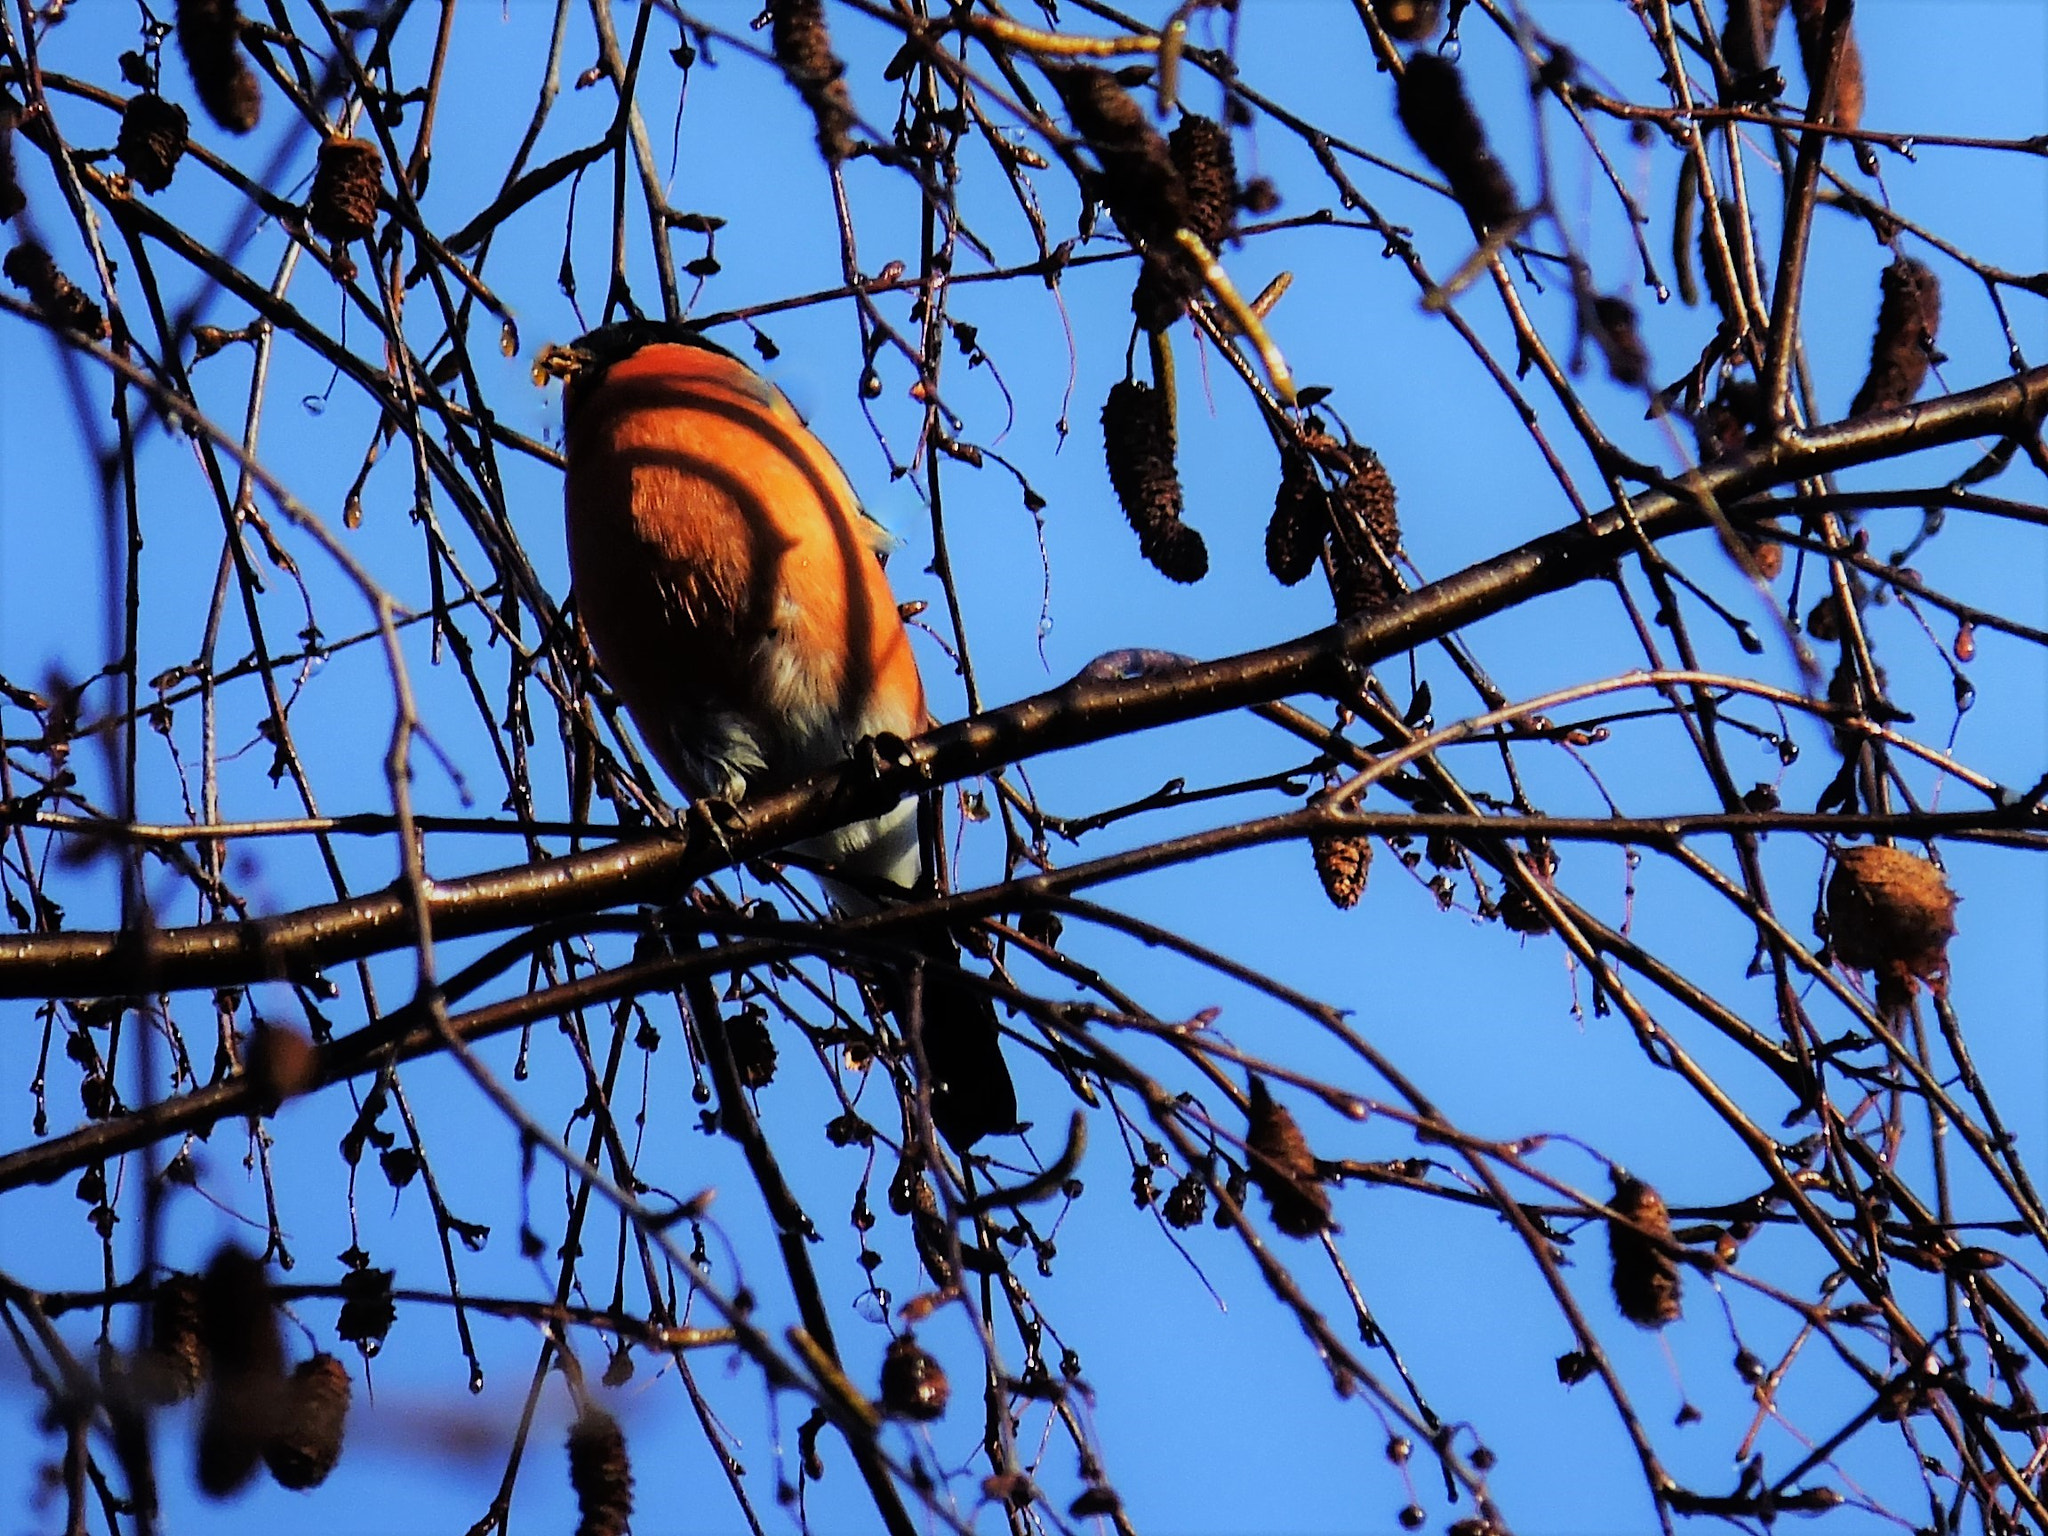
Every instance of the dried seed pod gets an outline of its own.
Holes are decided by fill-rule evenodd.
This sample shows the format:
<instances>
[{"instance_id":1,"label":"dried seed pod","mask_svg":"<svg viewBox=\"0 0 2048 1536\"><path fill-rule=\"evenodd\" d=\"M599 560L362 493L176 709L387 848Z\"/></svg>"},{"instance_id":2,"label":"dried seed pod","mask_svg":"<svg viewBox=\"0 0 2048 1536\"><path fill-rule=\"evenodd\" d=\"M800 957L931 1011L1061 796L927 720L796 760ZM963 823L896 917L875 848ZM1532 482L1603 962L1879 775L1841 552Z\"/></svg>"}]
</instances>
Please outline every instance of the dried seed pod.
<instances>
[{"instance_id":1,"label":"dried seed pod","mask_svg":"<svg viewBox=\"0 0 2048 1536\"><path fill-rule=\"evenodd\" d=\"M322 1352L301 1363L293 1373L283 1398L283 1414L263 1454L274 1480L287 1489L304 1490L319 1486L330 1475L340 1456L351 1395L351 1380L340 1359Z\"/></svg>"},{"instance_id":2,"label":"dried seed pod","mask_svg":"<svg viewBox=\"0 0 2048 1536\"><path fill-rule=\"evenodd\" d=\"M1860 48L1851 23L1844 21L1831 104L1825 116L1836 125L1854 130L1860 126L1865 102L1865 80ZM1821 79L1826 60L1827 30L1825 23L1827 0L1791 0L1803 67L1810 89ZM1869 154L1869 150L1859 147L1859 163Z\"/></svg>"},{"instance_id":3,"label":"dried seed pod","mask_svg":"<svg viewBox=\"0 0 2048 1536\"><path fill-rule=\"evenodd\" d=\"M1383 28L1396 40L1412 43L1425 41L1435 33L1442 20L1441 0L1372 0L1372 8Z\"/></svg>"},{"instance_id":4,"label":"dried seed pod","mask_svg":"<svg viewBox=\"0 0 2048 1536\"><path fill-rule=\"evenodd\" d=\"M1140 382L1124 378L1112 387L1102 412L1105 459L1117 498L1140 542L1140 551L1161 573L1178 582L1191 583L1202 578L1208 570L1208 554L1201 534L1181 521L1182 493L1175 465L1175 433L1163 394Z\"/></svg>"},{"instance_id":5,"label":"dried seed pod","mask_svg":"<svg viewBox=\"0 0 2048 1536\"><path fill-rule=\"evenodd\" d=\"M1162 1206L1162 1213L1169 1226L1177 1230L1186 1230L1200 1224L1206 1212L1208 1192L1206 1181L1199 1170L1190 1170L1174 1183Z\"/></svg>"},{"instance_id":6,"label":"dried seed pod","mask_svg":"<svg viewBox=\"0 0 2048 1536\"><path fill-rule=\"evenodd\" d=\"M209 1355L201 1331L200 1282L196 1276L172 1272L159 1281L152 1299L151 1345L136 1362L134 1373L138 1392L148 1401L162 1406L186 1400L197 1393L208 1371Z\"/></svg>"},{"instance_id":7,"label":"dried seed pod","mask_svg":"<svg viewBox=\"0 0 2048 1536\"><path fill-rule=\"evenodd\" d=\"M1189 195L1167 140L1153 126L1146 111L1112 74L1092 66L1071 66L1050 73L1077 133L1088 143L1102 170L1094 188L1122 231L1135 242L1164 248L1172 245L1173 231L1189 225Z\"/></svg>"},{"instance_id":8,"label":"dried seed pod","mask_svg":"<svg viewBox=\"0 0 2048 1536\"><path fill-rule=\"evenodd\" d=\"M1900 983L1909 996L1919 981L1925 981L1938 993L1945 991L1948 972L1947 946L1956 931L1954 915L1958 900L1939 868L1927 860L1890 846L1864 845L1836 850L1836 867L1825 892L1830 942L1837 962L1847 967L1878 973Z\"/></svg>"},{"instance_id":9,"label":"dried seed pod","mask_svg":"<svg viewBox=\"0 0 2048 1536\"><path fill-rule=\"evenodd\" d=\"M764 1012L756 1006L743 1009L726 1023L727 1038L737 1076L742 1086L751 1090L758 1090L769 1085L775 1077L778 1055Z\"/></svg>"},{"instance_id":10,"label":"dried seed pod","mask_svg":"<svg viewBox=\"0 0 2048 1536\"><path fill-rule=\"evenodd\" d=\"M1371 842L1369 837L1326 834L1311 838L1315 868L1325 893L1332 904L1340 910L1349 910L1357 905L1366 887L1372 856Z\"/></svg>"},{"instance_id":11,"label":"dried seed pod","mask_svg":"<svg viewBox=\"0 0 2048 1536\"><path fill-rule=\"evenodd\" d=\"M1284 1234L1303 1239L1334 1228L1329 1197L1318 1180L1315 1158L1290 1112L1273 1098L1262 1079L1255 1076L1250 1079L1249 1127L1246 1138L1249 1176L1269 1202L1275 1227Z\"/></svg>"},{"instance_id":12,"label":"dried seed pod","mask_svg":"<svg viewBox=\"0 0 2048 1536\"><path fill-rule=\"evenodd\" d=\"M579 1519L575 1536L625 1536L633 1509L632 1490L633 1478L623 1433L615 1418L598 1407L586 1406L570 1429L568 1440L571 1485L578 1499Z\"/></svg>"},{"instance_id":13,"label":"dried seed pod","mask_svg":"<svg viewBox=\"0 0 2048 1536\"><path fill-rule=\"evenodd\" d=\"M844 162L851 150L849 135L855 119L850 93L844 80L846 66L833 50L821 0L770 0L771 37L774 56L813 114L817 128L817 143L828 164Z\"/></svg>"},{"instance_id":14,"label":"dried seed pod","mask_svg":"<svg viewBox=\"0 0 2048 1536\"><path fill-rule=\"evenodd\" d=\"M245 134L256 128L262 114L262 88L240 49L239 40L243 22L234 0L177 0L177 39L202 105L217 125L234 133Z\"/></svg>"},{"instance_id":15,"label":"dried seed pod","mask_svg":"<svg viewBox=\"0 0 2048 1536\"><path fill-rule=\"evenodd\" d=\"M1635 307L1627 299L1616 295L1601 295L1592 299L1590 335L1603 354L1610 379L1626 387L1641 388L1649 383L1650 359L1640 334Z\"/></svg>"},{"instance_id":16,"label":"dried seed pod","mask_svg":"<svg viewBox=\"0 0 2048 1536\"><path fill-rule=\"evenodd\" d=\"M1941 310L1940 284L1933 271L1918 261L1902 256L1889 265L1881 276L1881 299L1869 372L1851 407L1851 417L1898 407L1911 402L1924 384L1932 359Z\"/></svg>"},{"instance_id":17,"label":"dried seed pod","mask_svg":"<svg viewBox=\"0 0 2048 1536\"><path fill-rule=\"evenodd\" d=\"M1501 227L1516 218L1520 204L1508 174L1489 149L1484 128L1466 96L1458 68L1440 55L1424 52L1410 58L1398 84L1397 107L1401 124L1414 144L1449 183L1453 193L1477 231Z\"/></svg>"},{"instance_id":18,"label":"dried seed pod","mask_svg":"<svg viewBox=\"0 0 2048 1536\"><path fill-rule=\"evenodd\" d=\"M1659 1329L1681 1317L1681 1279L1676 1262L1662 1245L1670 1239L1670 1217L1663 1199L1652 1186L1616 1169L1610 1206L1622 1220L1608 1219L1613 1294L1623 1316L1644 1329Z\"/></svg>"},{"instance_id":19,"label":"dried seed pod","mask_svg":"<svg viewBox=\"0 0 2048 1536\"><path fill-rule=\"evenodd\" d=\"M1238 199L1234 154L1227 130L1211 119L1189 112L1166 140L1169 157L1183 195L1177 211L1185 227L1214 252L1231 233ZM1127 227L1126 232L1145 244L1146 258L1133 293L1132 309L1141 327L1151 333L1163 331L1181 316L1202 287L1200 273L1192 259L1173 241L1170 227ZM1175 211L1166 207L1154 209L1150 218ZM1121 185L1122 178L1111 176L1111 189ZM1141 180L1145 157L1139 154Z\"/></svg>"},{"instance_id":20,"label":"dried seed pod","mask_svg":"<svg viewBox=\"0 0 2048 1536\"><path fill-rule=\"evenodd\" d=\"M892 1340L886 1351L881 1371L880 1394L883 1407L892 1416L928 1423L944 1415L950 1399L950 1383L939 1361L917 1344L914 1334L906 1332Z\"/></svg>"},{"instance_id":21,"label":"dried seed pod","mask_svg":"<svg viewBox=\"0 0 2048 1536\"><path fill-rule=\"evenodd\" d=\"M1330 497L1309 454L1291 444L1281 450L1281 479L1273 512L1265 536L1266 561L1270 572L1285 586L1296 585L1314 569L1330 532Z\"/></svg>"},{"instance_id":22,"label":"dried seed pod","mask_svg":"<svg viewBox=\"0 0 2048 1536\"><path fill-rule=\"evenodd\" d=\"M1403 595L1394 562L1401 548L1395 488L1383 464L1373 450L1354 443L1343 452L1348 474L1331 495L1333 591L1338 619L1346 621L1384 609Z\"/></svg>"},{"instance_id":23,"label":"dried seed pod","mask_svg":"<svg viewBox=\"0 0 2048 1536\"><path fill-rule=\"evenodd\" d=\"M1786 0L1728 0L1727 17L1721 40L1722 52L1729 69L1738 79L1757 74L1769 66Z\"/></svg>"},{"instance_id":24,"label":"dried seed pod","mask_svg":"<svg viewBox=\"0 0 2048 1536\"><path fill-rule=\"evenodd\" d=\"M19 183L13 145L17 116L13 108L0 106L0 223L12 218L26 206L26 195Z\"/></svg>"},{"instance_id":25,"label":"dried seed pod","mask_svg":"<svg viewBox=\"0 0 2048 1536\"><path fill-rule=\"evenodd\" d=\"M1232 231L1239 193L1234 153L1229 132L1215 121L1199 114L1186 113L1168 138L1170 156L1184 186L1187 202L1186 227L1212 251L1218 250Z\"/></svg>"},{"instance_id":26,"label":"dried seed pod","mask_svg":"<svg viewBox=\"0 0 2048 1536\"><path fill-rule=\"evenodd\" d=\"M28 295L31 303L52 325L96 341L110 335L109 323L97 303L58 269L48 252L40 245L28 240L15 246L0 263L0 274Z\"/></svg>"},{"instance_id":27,"label":"dried seed pod","mask_svg":"<svg viewBox=\"0 0 2048 1536\"><path fill-rule=\"evenodd\" d=\"M151 92L144 92L126 102L114 151L129 179L148 193L159 192L169 185L189 142L189 118L183 108Z\"/></svg>"},{"instance_id":28,"label":"dried seed pod","mask_svg":"<svg viewBox=\"0 0 2048 1536\"><path fill-rule=\"evenodd\" d=\"M201 1336L212 1359L213 1373L199 1428L198 1477L203 1491L217 1499L235 1492L253 1475L275 1424L284 1398L284 1354L265 1264L231 1243L218 1250L201 1281L199 1296Z\"/></svg>"},{"instance_id":29,"label":"dried seed pod","mask_svg":"<svg viewBox=\"0 0 2048 1536\"><path fill-rule=\"evenodd\" d=\"M383 158L377 146L365 139L327 138L319 149L307 216L310 226L337 246L371 237L375 233L383 173Z\"/></svg>"}]
</instances>

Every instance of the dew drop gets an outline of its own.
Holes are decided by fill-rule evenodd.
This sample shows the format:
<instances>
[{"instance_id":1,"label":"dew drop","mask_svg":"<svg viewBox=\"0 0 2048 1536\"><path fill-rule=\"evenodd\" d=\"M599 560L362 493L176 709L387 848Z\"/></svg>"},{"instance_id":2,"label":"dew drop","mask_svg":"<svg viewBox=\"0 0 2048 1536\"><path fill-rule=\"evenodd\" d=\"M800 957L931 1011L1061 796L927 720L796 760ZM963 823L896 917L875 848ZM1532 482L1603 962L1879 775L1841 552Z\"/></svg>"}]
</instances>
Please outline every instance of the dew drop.
<instances>
[{"instance_id":1,"label":"dew drop","mask_svg":"<svg viewBox=\"0 0 2048 1536\"><path fill-rule=\"evenodd\" d=\"M508 358L515 356L520 348L520 338L518 329L515 321L507 316L502 325L500 343L502 355Z\"/></svg>"},{"instance_id":2,"label":"dew drop","mask_svg":"<svg viewBox=\"0 0 2048 1536\"><path fill-rule=\"evenodd\" d=\"M327 407L327 402L324 396L310 394L302 398L302 407L309 415L317 417L323 415Z\"/></svg>"}]
</instances>

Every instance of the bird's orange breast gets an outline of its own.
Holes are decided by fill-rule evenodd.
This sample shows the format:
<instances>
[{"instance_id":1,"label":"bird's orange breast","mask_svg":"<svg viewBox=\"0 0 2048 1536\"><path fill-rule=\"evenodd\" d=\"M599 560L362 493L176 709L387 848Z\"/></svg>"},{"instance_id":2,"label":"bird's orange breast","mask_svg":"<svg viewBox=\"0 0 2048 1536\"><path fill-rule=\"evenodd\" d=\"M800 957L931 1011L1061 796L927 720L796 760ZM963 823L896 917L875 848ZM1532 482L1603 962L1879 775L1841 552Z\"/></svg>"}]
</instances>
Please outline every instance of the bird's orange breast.
<instances>
[{"instance_id":1,"label":"bird's orange breast","mask_svg":"<svg viewBox=\"0 0 2048 1536\"><path fill-rule=\"evenodd\" d=\"M691 759L708 755L748 783L792 780L840 759L857 740L881 731L914 735L928 720L916 664L866 522L846 476L779 393L734 359L703 347L656 342L612 366L578 404L568 428L568 546L580 614L603 670L623 696L664 767L695 791L733 796L738 787ZM739 761L751 748L723 740L738 729L748 734L759 764Z\"/></svg>"}]
</instances>

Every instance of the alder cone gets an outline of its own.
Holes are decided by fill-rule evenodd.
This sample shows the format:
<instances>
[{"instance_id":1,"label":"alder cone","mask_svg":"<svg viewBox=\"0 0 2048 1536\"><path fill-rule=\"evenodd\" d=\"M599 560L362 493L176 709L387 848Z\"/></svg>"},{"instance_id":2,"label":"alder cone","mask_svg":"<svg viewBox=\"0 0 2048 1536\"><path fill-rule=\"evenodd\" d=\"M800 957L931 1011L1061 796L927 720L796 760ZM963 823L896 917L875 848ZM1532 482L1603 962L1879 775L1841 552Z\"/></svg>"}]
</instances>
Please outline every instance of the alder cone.
<instances>
[{"instance_id":1,"label":"alder cone","mask_svg":"<svg viewBox=\"0 0 2048 1536\"><path fill-rule=\"evenodd\" d=\"M1265 552L1268 569L1284 586L1295 586L1314 569L1331 529L1330 495L1320 480L1311 455L1291 445L1282 450L1281 477L1274 508L1265 534Z\"/></svg>"},{"instance_id":2,"label":"alder cone","mask_svg":"<svg viewBox=\"0 0 2048 1536\"><path fill-rule=\"evenodd\" d=\"M351 1396L351 1381L344 1364L332 1354L319 1353L298 1365L284 1393L281 1419L263 1454L274 1479L285 1488L302 1491L322 1484L339 1461Z\"/></svg>"},{"instance_id":3,"label":"alder cone","mask_svg":"<svg viewBox=\"0 0 2048 1536\"><path fill-rule=\"evenodd\" d=\"M149 91L132 98L124 108L114 151L130 181L150 193L160 192L169 185L189 142L189 118L183 108Z\"/></svg>"},{"instance_id":4,"label":"alder cone","mask_svg":"<svg viewBox=\"0 0 2048 1536\"><path fill-rule=\"evenodd\" d=\"M950 1401L951 1385L940 1363L917 1343L914 1335L907 1332L893 1339L886 1350L880 1378L881 1401L886 1411L893 1416L921 1422L932 1422L943 1416Z\"/></svg>"},{"instance_id":5,"label":"alder cone","mask_svg":"<svg viewBox=\"0 0 2048 1536\"><path fill-rule=\"evenodd\" d=\"M1621 1314L1641 1328L1658 1330L1681 1317L1681 1278L1674 1258L1654 1239L1670 1239L1669 1211L1659 1193L1645 1182L1617 1171L1610 1207L1627 1221L1608 1220L1613 1292Z\"/></svg>"},{"instance_id":6,"label":"alder cone","mask_svg":"<svg viewBox=\"0 0 2048 1536\"><path fill-rule=\"evenodd\" d=\"M172 1272L159 1281L152 1299L151 1344L136 1363L134 1374L139 1394L152 1403L166 1405L189 1399L197 1393L207 1373L210 1358L201 1331L200 1281L192 1275Z\"/></svg>"},{"instance_id":7,"label":"alder cone","mask_svg":"<svg viewBox=\"0 0 2048 1536\"><path fill-rule=\"evenodd\" d=\"M1182 180L1187 202L1186 227L1215 253L1232 231L1239 193L1234 151L1228 130L1211 118L1187 112L1168 138L1169 154Z\"/></svg>"},{"instance_id":8,"label":"alder cone","mask_svg":"<svg viewBox=\"0 0 2048 1536\"><path fill-rule=\"evenodd\" d=\"M1851 417L1910 404L1922 388L1933 359L1933 351L1941 314L1940 282L1933 272L1920 261L1901 256L1886 268L1880 279L1881 297L1869 371L1852 404Z\"/></svg>"},{"instance_id":9,"label":"alder cone","mask_svg":"<svg viewBox=\"0 0 2048 1536\"><path fill-rule=\"evenodd\" d=\"M1234 154L1228 131L1212 119L1188 112L1165 141L1172 174L1161 191L1157 187L1156 147L1136 137L1132 164L1115 174L1105 171L1105 191L1111 198L1113 215L1117 199L1132 207L1129 219L1119 216L1120 227L1146 244L1146 254L1132 298L1132 310L1142 329L1154 334L1165 330L1183 315L1202 287L1201 270L1173 237L1175 228L1146 222L1175 217L1213 253L1232 233L1239 192Z\"/></svg>"},{"instance_id":10,"label":"alder cone","mask_svg":"<svg viewBox=\"0 0 2048 1536\"><path fill-rule=\"evenodd\" d=\"M27 294L37 311L54 325L93 340L102 340L112 334L106 316L95 301L58 268L45 247L27 239L11 249L0 263L0 275Z\"/></svg>"},{"instance_id":11,"label":"alder cone","mask_svg":"<svg viewBox=\"0 0 2048 1536\"><path fill-rule=\"evenodd\" d=\"M308 209L308 224L336 245L369 238L375 232L383 173L383 158L377 146L369 141L351 138L331 138L324 141L319 152Z\"/></svg>"},{"instance_id":12,"label":"alder cone","mask_svg":"<svg viewBox=\"0 0 2048 1536\"><path fill-rule=\"evenodd\" d=\"M1134 242L1164 249L1172 244L1173 231L1190 225L1188 193L1167 139L1154 128L1145 109L1111 73L1089 64L1048 70L1076 131L1094 152L1101 170L1091 186L1124 234Z\"/></svg>"},{"instance_id":13,"label":"alder cone","mask_svg":"<svg viewBox=\"0 0 2048 1536\"><path fill-rule=\"evenodd\" d=\"M1285 1235L1304 1239L1334 1228L1329 1197L1318 1180L1315 1158L1304 1136L1288 1110L1273 1098L1262 1080L1255 1076L1250 1081L1249 1126L1246 1139L1250 1177L1270 1204L1274 1226Z\"/></svg>"},{"instance_id":14,"label":"alder cone","mask_svg":"<svg viewBox=\"0 0 2048 1536\"><path fill-rule=\"evenodd\" d=\"M575 1536L624 1536L631 1520L633 1476L622 1431L613 1416L594 1406L585 1408L572 1426L568 1438L571 1485L578 1499L579 1517Z\"/></svg>"},{"instance_id":15,"label":"alder cone","mask_svg":"<svg viewBox=\"0 0 2048 1536\"><path fill-rule=\"evenodd\" d=\"M1163 395L1144 383L1124 378L1112 387L1102 412L1105 460L1113 488L1130 524L1139 537L1141 554L1166 576L1182 584L1195 582L1208 573L1208 554L1201 534L1181 521L1182 493L1175 464L1175 435Z\"/></svg>"},{"instance_id":16,"label":"alder cone","mask_svg":"<svg viewBox=\"0 0 2048 1536\"><path fill-rule=\"evenodd\" d=\"M1371 449L1353 443L1346 451L1351 472L1332 494L1330 502L1334 532L1331 548L1333 563L1333 595L1341 622L1382 610L1401 597L1402 589L1392 564L1401 546L1395 487L1382 462Z\"/></svg>"},{"instance_id":17,"label":"alder cone","mask_svg":"<svg viewBox=\"0 0 2048 1536\"><path fill-rule=\"evenodd\" d=\"M1341 911L1356 907L1366 887L1372 858L1371 838L1364 836L1322 835L1311 839L1316 872L1328 899Z\"/></svg>"},{"instance_id":18,"label":"alder cone","mask_svg":"<svg viewBox=\"0 0 2048 1536\"><path fill-rule=\"evenodd\" d=\"M1945 991L1948 972L1947 945L1956 932L1954 914L1958 899L1938 867L1924 859L1888 845L1862 845L1838 850L1825 898L1830 940L1836 960L1849 968L1873 972L1904 984L1909 995L1917 981L1926 981L1938 993Z\"/></svg>"}]
</instances>

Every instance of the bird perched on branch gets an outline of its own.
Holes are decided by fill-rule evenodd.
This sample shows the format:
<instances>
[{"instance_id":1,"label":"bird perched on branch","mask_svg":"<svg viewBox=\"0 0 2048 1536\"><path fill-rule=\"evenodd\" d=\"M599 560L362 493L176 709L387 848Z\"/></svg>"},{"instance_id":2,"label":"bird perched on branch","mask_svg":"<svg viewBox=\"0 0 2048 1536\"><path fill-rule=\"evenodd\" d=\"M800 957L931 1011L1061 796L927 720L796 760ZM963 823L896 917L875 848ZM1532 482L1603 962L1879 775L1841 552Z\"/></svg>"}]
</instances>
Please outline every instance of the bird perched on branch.
<instances>
[{"instance_id":1,"label":"bird perched on branch","mask_svg":"<svg viewBox=\"0 0 2048 1536\"><path fill-rule=\"evenodd\" d=\"M681 326L639 320L602 328L542 355L542 370L566 379L567 535L576 607L599 664L667 774L695 798L735 802L842 763L860 744L880 736L911 738L932 724L914 653L882 566L887 534L864 514L844 472L779 391L731 354ZM936 934L913 941L926 963L921 1036L935 1126L958 1148L1016 1126L1016 1103L989 997L964 980L951 938ZM922 879L916 801L907 799L881 815L853 822L792 848L828 868L827 888L843 910L871 911L891 895L909 896Z\"/></svg>"}]
</instances>

